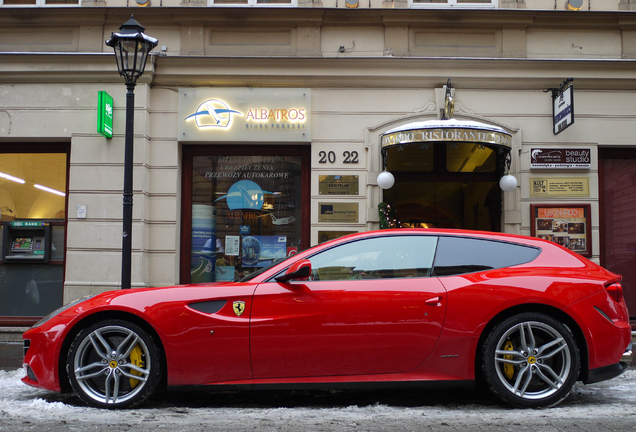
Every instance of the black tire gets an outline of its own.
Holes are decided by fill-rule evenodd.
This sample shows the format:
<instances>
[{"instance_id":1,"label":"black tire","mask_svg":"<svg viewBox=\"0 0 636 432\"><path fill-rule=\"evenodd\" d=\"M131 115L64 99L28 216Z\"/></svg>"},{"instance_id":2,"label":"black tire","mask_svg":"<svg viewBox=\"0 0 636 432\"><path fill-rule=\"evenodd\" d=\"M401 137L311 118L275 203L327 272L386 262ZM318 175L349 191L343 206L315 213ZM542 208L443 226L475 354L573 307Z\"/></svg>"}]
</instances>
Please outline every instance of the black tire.
<instances>
[{"instance_id":1,"label":"black tire","mask_svg":"<svg viewBox=\"0 0 636 432\"><path fill-rule=\"evenodd\" d=\"M481 362L483 377L489 390L502 400L517 407L534 408L554 406L567 397L578 378L580 366L580 355L574 336L568 327L552 317L539 313L521 313L505 320L494 328L487 337L483 345Z\"/></svg>"},{"instance_id":2,"label":"black tire","mask_svg":"<svg viewBox=\"0 0 636 432\"><path fill-rule=\"evenodd\" d=\"M66 368L70 383L75 393L86 403L95 407L111 409L121 409L134 407L146 401L156 390L160 382L162 368L160 350L151 336L137 325L123 320L112 319L96 323L80 331L69 350L66 362Z\"/></svg>"}]
</instances>

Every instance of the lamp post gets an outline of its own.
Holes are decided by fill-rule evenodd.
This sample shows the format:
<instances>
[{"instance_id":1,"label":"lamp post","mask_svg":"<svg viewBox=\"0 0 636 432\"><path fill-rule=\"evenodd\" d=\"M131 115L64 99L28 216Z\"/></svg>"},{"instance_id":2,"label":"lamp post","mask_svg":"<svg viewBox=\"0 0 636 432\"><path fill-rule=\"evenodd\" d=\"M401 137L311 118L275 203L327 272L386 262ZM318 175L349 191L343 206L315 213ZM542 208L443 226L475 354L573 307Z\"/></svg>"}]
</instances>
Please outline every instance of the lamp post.
<instances>
[{"instance_id":1,"label":"lamp post","mask_svg":"<svg viewBox=\"0 0 636 432\"><path fill-rule=\"evenodd\" d=\"M106 45L114 49L119 74L124 77L127 90L126 99L125 161L124 161L123 203L122 264L121 289L129 289L131 285L132 222L133 190L133 163L134 145L133 141L134 123L134 89L138 78L143 74L149 52L157 46L158 40L143 34L144 29L131 15L131 19L122 25L119 33L112 33L111 38L106 41Z\"/></svg>"}]
</instances>

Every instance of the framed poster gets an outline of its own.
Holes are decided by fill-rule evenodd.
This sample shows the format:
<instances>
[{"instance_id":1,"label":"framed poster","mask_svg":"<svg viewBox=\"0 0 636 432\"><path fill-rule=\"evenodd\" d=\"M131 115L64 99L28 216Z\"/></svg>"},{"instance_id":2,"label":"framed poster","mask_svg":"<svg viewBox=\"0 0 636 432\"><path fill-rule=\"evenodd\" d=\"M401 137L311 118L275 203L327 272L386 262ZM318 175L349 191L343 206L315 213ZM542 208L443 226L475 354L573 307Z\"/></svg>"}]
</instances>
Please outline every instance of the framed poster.
<instances>
[{"instance_id":1,"label":"framed poster","mask_svg":"<svg viewBox=\"0 0 636 432\"><path fill-rule=\"evenodd\" d=\"M531 236L555 242L556 243L582 255L587 257L591 256L591 229L590 204L570 204L566 205L552 204L531 204Z\"/></svg>"}]
</instances>

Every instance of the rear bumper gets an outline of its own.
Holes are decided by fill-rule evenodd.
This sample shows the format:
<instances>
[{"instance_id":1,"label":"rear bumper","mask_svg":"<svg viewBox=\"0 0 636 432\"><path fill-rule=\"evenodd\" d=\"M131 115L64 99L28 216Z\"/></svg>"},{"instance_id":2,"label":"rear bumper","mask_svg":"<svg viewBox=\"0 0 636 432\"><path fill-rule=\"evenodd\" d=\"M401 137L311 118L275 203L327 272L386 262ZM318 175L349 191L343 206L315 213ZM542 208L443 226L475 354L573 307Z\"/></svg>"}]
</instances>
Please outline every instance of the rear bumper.
<instances>
[{"instance_id":1,"label":"rear bumper","mask_svg":"<svg viewBox=\"0 0 636 432\"><path fill-rule=\"evenodd\" d=\"M629 367L632 361L633 357L632 343L630 342L623 355L619 363L591 370L587 374L587 375L583 380L584 384L590 384L611 379L624 373Z\"/></svg>"}]
</instances>

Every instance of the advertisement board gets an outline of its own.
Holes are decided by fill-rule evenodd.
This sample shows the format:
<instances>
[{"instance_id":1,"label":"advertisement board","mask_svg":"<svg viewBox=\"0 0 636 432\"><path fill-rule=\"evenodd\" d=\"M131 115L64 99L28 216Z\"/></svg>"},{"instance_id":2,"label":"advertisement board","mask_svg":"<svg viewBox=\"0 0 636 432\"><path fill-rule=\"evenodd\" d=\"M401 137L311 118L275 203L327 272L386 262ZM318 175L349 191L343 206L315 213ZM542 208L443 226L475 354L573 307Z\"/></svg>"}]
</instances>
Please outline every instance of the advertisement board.
<instances>
[{"instance_id":1,"label":"advertisement board","mask_svg":"<svg viewBox=\"0 0 636 432\"><path fill-rule=\"evenodd\" d=\"M591 256L591 241L590 204L547 205L537 204L531 204L531 236L540 238L554 242L573 251L585 256Z\"/></svg>"}]
</instances>

